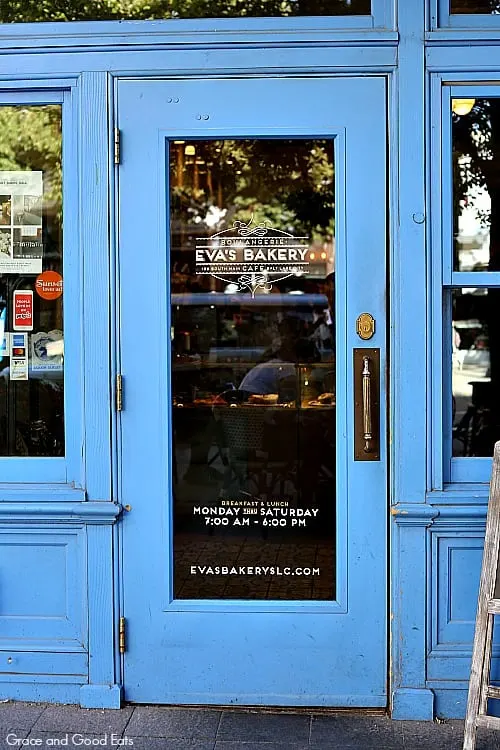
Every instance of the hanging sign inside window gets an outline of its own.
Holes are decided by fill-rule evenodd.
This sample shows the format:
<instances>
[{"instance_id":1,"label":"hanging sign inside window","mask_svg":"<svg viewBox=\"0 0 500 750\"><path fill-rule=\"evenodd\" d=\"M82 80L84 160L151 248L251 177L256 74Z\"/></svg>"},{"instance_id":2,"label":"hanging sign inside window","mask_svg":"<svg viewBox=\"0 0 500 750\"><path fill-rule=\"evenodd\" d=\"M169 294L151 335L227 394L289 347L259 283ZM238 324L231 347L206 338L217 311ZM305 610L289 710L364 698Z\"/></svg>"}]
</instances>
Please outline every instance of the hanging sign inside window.
<instances>
[{"instance_id":1,"label":"hanging sign inside window","mask_svg":"<svg viewBox=\"0 0 500 750\"><path fill-rule=\"evenodd\" d=\"M41 171L0 171L0 273L39 274L42 270L42 257L43 253L42 230L43 181Z\"/></svg>"},{"instance_id":2,"label":"hanging sign inside window","mask_svg":"<svg viewBox=\"0 0 500 750\"><path fill-rule=\"evenodd\" d=\"M33 330L33 292L30 290L17 290L14 292L13 311L13 327L14 331L29 331Z\"/></svg>"},{"instance_id":3,"label":"hanging sign inside window","mask_svg":"<svg viewBox=\"0 0 500 750\"><path fill-rule=\"evenodd\" d=\"M263 293L271 291L273 283L293 276L303 275L309 264L309 238L305 236L297 237L285 231L272 228L266 220L255 225L253 218L249 222L235 221L231 228L219 232L209 237L196 238L196 274L201 275L210 275L229 284L235 284L238 291L250 290L253 297L259 288Z\"/></svg>"}]
</instances>

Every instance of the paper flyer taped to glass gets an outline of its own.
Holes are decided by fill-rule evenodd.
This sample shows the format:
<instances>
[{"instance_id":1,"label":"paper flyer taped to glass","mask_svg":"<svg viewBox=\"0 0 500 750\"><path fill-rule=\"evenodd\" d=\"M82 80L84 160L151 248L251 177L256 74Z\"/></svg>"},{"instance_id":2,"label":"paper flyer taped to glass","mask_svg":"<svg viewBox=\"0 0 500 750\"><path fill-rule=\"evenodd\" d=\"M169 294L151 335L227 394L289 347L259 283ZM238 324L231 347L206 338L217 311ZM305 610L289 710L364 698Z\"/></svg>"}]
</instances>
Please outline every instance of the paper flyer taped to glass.
<instances>
[{"instance_id":1,"label":"paper flyer taped to glass","mask_svg":"<svg viewBox=\"0 0 500 750\"><path fill-rule=\"evenodd\" d=\"M39 274L42 270L43 245L42 236L43 180L42 171L0 171L0 273Z\"/></svg>"}]
</instances>

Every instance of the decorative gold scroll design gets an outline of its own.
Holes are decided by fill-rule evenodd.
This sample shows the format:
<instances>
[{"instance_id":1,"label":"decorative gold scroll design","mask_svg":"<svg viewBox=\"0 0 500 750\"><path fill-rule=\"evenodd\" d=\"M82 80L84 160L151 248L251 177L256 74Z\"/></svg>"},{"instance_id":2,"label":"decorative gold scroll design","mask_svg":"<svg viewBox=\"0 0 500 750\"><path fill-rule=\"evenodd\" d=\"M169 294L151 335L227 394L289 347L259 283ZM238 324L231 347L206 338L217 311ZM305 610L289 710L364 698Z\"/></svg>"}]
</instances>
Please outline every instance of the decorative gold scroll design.
<instances>
[{"instance_id":1,"label":"decorative gold scroll design","mask_svg":"<svg viewBox=\"0 0 500 750\"><path fill-rule=\"evenodd\" d=\"M215 233L209 237L200 237L196 239L196 273L200 275L209 275L225 283L237 285L238 291L250 290L253 298L259 289L264 293L271 291L273 283L304 273L310 261L306 260L309 250L309 237L297 237L286 231L275 229L266 220L255 224L252 216L248 223L235 220L231 228Z\"/></svg>"}]
</instances>

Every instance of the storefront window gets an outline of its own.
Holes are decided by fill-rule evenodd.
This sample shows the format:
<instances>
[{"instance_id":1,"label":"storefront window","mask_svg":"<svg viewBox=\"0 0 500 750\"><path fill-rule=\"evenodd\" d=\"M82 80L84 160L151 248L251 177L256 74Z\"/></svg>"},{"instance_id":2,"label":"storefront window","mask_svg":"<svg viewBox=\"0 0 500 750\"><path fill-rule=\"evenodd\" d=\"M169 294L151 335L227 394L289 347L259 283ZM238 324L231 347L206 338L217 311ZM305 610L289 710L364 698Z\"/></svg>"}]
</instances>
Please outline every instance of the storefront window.
<instances>
[{"instance_id":1,"label":"storefront window","mask_svg":"<svg viewBox=\"0 0 500 750\"><path fill-rule=\"evenodd\" d=\"M171 230L171 311L174 519L174 597L196 599L333 600L335 595L335 527L336 505L335 434L334 189L333 142L323 140L270 140L178 141L170 145Z\"/></svg>"},{"instance_id":2,"label":"storefront window","mask_svg":"<svg viewBox=\"0 0 500 750\"><path fill-rule=\"evenodd\" d=\"M500 404L497 396L500 360L500 342L495 332L500 304L500 289L466 288L452 290L452 329L451 333L452 355L452 377L453 455L492 457L495 442L500 439Z\"/></svg>"},{"instance_id":3,"label":"storefront window","mask_svg":"<svg viewBox=\"0 0 500 750\"><path fill-rule=\"evenodd\" d=\"M450 5L450 9L451 13L464 14L495 14L500 13L500 4L499 0L451 0Z\"/></svg>"},{"instance_id":4,"label":"storefront window","mask_svg":"<svg viewBox=\"0 0 500 750\"><path fill-rule=\"evenodd\" d=\"M451 331L445 335L445 347L451 347L452 421L452 455L456 457L492 457L494 442L500 438L500 402L497 396L500 386L500 339L496 332L500 295L496 275L500 270L500 194L498 190L498 175L500 171L500 98L469 98L452 98L453 228L453 286L445 294L445 313L451 323Z\"/></svg>"},{"instance_id":5,"label":"storefront window","mask_svg":"<svg viewBox=\"0 0 500 750\"><path fill-rule=\"evenodd\" d=\"M500 196L497 185L500 168L500 98L452 99L453 188L454 246L454 271L500 271Z\"/></svg>"},{"instance_id":6,"label":"storefront window","mask_svg":"<svg viewBox=\"0 0 500 750\"><path fill-rule=\"evenodd\" d=\"M62 269L62 216L61 105L44 106L0 106L0 446L0 456L64 456L63 342Z\"/></svg>"},{"instance_id":7,"label":"storefront window","mask_svg":"<svg viewBox=\"0 0 500 750\"><path fill-rule=\"evenodd\" d=\"M38 0L26 0L22 2L8 0L0 5L0 22L6 23L17 22L69 21L94 20L147 20L179 18L219 18L325 16L370 15L371 11L371 0L200 0L134 0L103 0L97 3L82 2L81 0L62 4L56 0L47 0L41 4Z\"/></svg>"}]
</instances>

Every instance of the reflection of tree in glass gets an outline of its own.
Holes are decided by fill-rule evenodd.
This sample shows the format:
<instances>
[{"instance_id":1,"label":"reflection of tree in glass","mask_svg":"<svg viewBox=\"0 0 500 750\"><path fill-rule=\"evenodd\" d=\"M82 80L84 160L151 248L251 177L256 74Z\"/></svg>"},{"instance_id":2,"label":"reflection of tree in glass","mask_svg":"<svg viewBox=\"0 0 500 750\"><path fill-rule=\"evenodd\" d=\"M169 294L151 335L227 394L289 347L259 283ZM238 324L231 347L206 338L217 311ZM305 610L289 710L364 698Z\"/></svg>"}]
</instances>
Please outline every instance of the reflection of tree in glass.
<instances>
[{"instance_id":1,"label":"reflection of tree in glass","mask_svg":"<svg viewBox=\"0 0 500 750\"><path fill-rule=\"evenodd\" d=\"M174 144L171 151L172 211L186 225L205 225L211 233L232 225L235 220L256 224L261 222L296 235L302 234L314 239L332 239L334 232L334 175L332 142L295 139L263 140L192 141L188 148ZM223 222L216 223L218 214Z\"/></svg>"},{"instance_id":2,"label":"reflection of tree in glass","mask_svg":"<svg viewBox=\"0 0 500 750\"><path fill-rule=\"evenodd\" d=\"M489 99L477 99L470 113L462 116L453 115L453 157L454 179L454 214L456 219L460 214L463 203L474 205L474 199L471 195L471 188L477 188L488 193L491 201L491 209L488 214L478 206L477 211L483 224L490 229L490 255L488 271L500 271L500 99ZM455 246L455 268L458 268L457 257L459 247Z\"/></svg>"},{"instance_id":3,"label":"reflection of tree in glass","mask_svg":"<svg viewBox=\"0 0 500 750\"><path fill-rule=\"evenodd\" d=\"M474 205L474 200L471 196L477 188L479 193L487 191L492 204L489 213L478 206L477 213L483 224L489 229L490 243L488 271L500 271L500 98L476 99L474 106L469 114L460 116L453 114L453 155L454 189L453 203L455 230L462 204ZM488 295L463 295L473 301L475 306L468 316L465 310L462 317L484 321L486 334L489 338L491 387L490 398L493 440L500 438L500 401L495 394L499 394L500 382L500 329L497 323L500 306L500 289L489 289ZM458 269L458 244L455 231L454 253L454 267Z\"/></svg>"},{"instance_id":4,"label":"reflection of tree in glass","mask_svg":"<svg viewBox=\"0 0 500 750\"><path fill-rule=\"evenodd\" d=\"M0 7L0 22L28 22L57 20L61 21L80 20L147 19L237 17L325 15L349 15L370 14L371 0L70 0L43 0L2 0Z\"/></svg>"},{"instance_id":5,"label":"reflection of tree in glass","mask_svg":"<svg viewBox=\"0 0 500 750\"><path fill-rule=\"evenodd\" d=\"M11 107L5 106L0 107L0 170L43 170L44 186L44 198L46 203L61 204L61 114L60 105L52 106Z\"/></svg>"}]
</instances>

